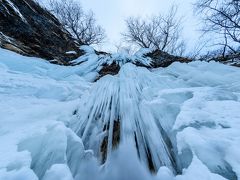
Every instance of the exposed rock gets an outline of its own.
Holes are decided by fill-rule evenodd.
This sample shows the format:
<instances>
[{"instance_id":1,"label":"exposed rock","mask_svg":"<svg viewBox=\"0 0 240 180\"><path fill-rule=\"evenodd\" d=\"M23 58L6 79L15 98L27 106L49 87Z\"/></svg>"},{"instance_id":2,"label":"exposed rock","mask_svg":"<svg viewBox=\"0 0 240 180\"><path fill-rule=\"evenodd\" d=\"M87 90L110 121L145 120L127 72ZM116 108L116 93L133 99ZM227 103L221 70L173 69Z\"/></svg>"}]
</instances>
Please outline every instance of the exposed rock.
<instances>
[{"instance_id":1,"label":"exposed rock","mask_svg":"<svg viewBox=\"0 0 240 180\"><path fill-rule=\"evenodd\" d=\"M115 149L117 148L120 142L120 129L121 129L120 125L120 121L118 120L116 121L114 121L113 128L112 144L112 148ZM107 157L108 139L109 137L107 136L105 136L101 144L100 150L101 152L102 163L104 163L106 161ZM103 130L104 131L109 131L109 124L107 128L106 125Z\"/></svg>"},{"instance_id":2,"label":"exposed rock","mask_svg":"<svg viewBox=\"0 0 240 180\"><path fill-rule=\"evenodd\" d=\"M99 76L96 80L96 81L100 79L102 77L108 74L113 75L119 74L118 73L120 70L120 66L115 62L114 61L111 65L105 64L99 72Z\"/></svg>"},{"instance_id":3,"label":"exposed rock","mask_svg":"<svg viewBox=\"0 0 240 180\"><path fill-rule=\"evenodd\" d=\"M0 0L0 47L8 49L24 55L40 57L49 60L55 59L55 63L62 64L66 64L70 60L79 57L82 53L79 49L78 44L74 40L70 34L66 31L60 23L53 15L43 8L33 0ZM70 51L75 51L75 54L66 54Z\"/></svg>"},{"instance_id":4,"label":"exposed rock","mask_svg":"<svg viewBox=\"0 0 240 180\"><path fill-rule=\"evenodd\" d=\"M112 54L102 51L96 51L94 52L98 55L110 55Z\"/></svg>"},{"instance_id":5,"label":"exposed rock","mask_svg":"<svg viewBox=\"0 0 240 180\"><path fill-rule=\"evenodd\" d=\"M230 54L223 56L209 57L211 58L207 57L203 57L199 60L205 61L207 60L208 61L215 61L225 64L233 66L240 67L240 54L239 52L235 54Z\"/></svg>"},{"instance_id":6,"label":"exposed rock","mask_svg":"<svg viewBox=\"0 0 240 180\"><path fill-rule=\"evenodd\" d=\"M174 56L160 50L155 50L150 52L149 52L140 56L132 55L134 56L129 56L129 61L124 62L130 62L136 65L137 66L145 67L151 69L151 68L166 67L170 65L174 62L178 62L187 63L192 61L192 59L190 59L182 57ZM103 52L99 52L95 51L96 55L98 55L100 60L101 58L106 59L111 59L111 63L107 63L103 64L101 70L97 73L99 73L99 75L95 81L99 80L101 78L106 75L114 75L118 74L122 66L118 63L121 62L121 56L119 56L119 57L113 54L111 54ZM144 58L145 58L145 60L149 59L149 64L144 63L140 60Z\"/></svg>"},{"instance_id":7,"label":"exposed rock","mask_svg":"<svg viewBox=\"0 0 240 180\"><path fill-rule=\"evenodd\" d=\"M184 57L174 56L167 53L163 51L159 50L155 50L152 52L144 55L147 57L150 57L152 60L152 66L153 68L162 67L166 67L170 65L175 62L177 62L188 63L192 61L193 60Z\"/></svg>"}]
</instances>

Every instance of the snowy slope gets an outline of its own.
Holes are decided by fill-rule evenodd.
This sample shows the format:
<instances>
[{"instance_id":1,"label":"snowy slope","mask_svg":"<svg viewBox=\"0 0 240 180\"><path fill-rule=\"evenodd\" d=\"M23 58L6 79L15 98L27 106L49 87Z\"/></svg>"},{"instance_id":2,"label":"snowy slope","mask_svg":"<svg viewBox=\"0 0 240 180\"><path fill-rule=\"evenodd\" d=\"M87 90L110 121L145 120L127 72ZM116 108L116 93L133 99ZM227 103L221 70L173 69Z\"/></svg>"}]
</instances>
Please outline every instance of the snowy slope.
<instances>
[{"instance_id":1,"label":"snowy slope","mask_svg":"<svg viewBox=\"0 0 240 180\"><path fill-rule=\"evenodd\" d=\"M0 143L0 180L33 180L37 179L50 180L58 179L63 180L119 180L156 180L160 179L173 180L207 180L240 179L240 173L240 78L240 69L212 62L194 62L187 64L174 63L169 68L149 69L132 64L131 61L139 60L143 63L149 63L149 59L143 59L138 56L116 55L107 58L99 57L88 48L88 54L75 61L81 65L66 67L51 64L41 59L24 57L0 48ZM104 63L111 63L116 58L121 66L121 71L115 76L106 75L96 82L92 83Z\"/></svg>"}]
</instances>

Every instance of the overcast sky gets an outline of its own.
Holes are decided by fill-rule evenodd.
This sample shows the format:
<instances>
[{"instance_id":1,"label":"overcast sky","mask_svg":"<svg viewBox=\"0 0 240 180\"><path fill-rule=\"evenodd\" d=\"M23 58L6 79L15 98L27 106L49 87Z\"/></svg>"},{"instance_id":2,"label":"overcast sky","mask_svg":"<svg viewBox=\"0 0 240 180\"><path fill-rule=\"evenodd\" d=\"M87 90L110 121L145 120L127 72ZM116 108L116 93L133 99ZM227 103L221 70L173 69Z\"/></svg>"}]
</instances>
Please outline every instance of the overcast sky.
<instances>
[{"instance_id":1,"label":"overcast sky","mask_svg":"<svg viewBox=\"0 0 240 180\"><path fill-rule=\"evenodd\" d=\"M187 42L187 46L188 52L200 43L199 41L206 41L199 37L201 33L199 32L200 26L196 16L194 15L193 4L196 0L74 0L80 2L83 7L84 11L91 10L94 12L98 22L106 31L108 38L106 42L103 46L97 49L108 51L115 51L116 49L114 45L121 42L121 32L124 32L125 28L125 19L130 16L140 16L144 17L154 15L161 13L166 13L173 4L178 5L178 16L183 18L183 27L184 25L183 36ZM43 4L47 5L48 0L36 0Z\"/></svg>"},{"instance_id":2,"label":"overcast sky","mask_svg":"<svg viewBox=\"0 0 240 180\"><path fill-rule=\"evenodd\" d=\"M198 28L198 22L193 14L193 6L194 0L134 0L79 0L85 10L92 10L95 14L99 24L105 29L108 37L108 42L104 45L103 50L113 49L115 43L120 41L121 37L120 33L124 31L125 27L125 23L124 21L127 17L132 16L149 16L160 13L165 13L173 3L179 5L179 16L183 16L184 24L184 36L189 45L190 46L194 46L194 41L195 43L199 36Z\"/></svg>"}]
</instances>

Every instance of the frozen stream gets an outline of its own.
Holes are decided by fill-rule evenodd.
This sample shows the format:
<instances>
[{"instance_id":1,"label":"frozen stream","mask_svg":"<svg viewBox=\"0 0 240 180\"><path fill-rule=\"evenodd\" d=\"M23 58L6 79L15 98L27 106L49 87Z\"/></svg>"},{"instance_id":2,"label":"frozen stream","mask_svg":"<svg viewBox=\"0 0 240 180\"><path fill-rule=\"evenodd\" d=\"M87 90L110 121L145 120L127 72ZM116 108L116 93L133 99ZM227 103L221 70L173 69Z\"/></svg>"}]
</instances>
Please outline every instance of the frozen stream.
<instances>
[{"instance_id":1,"label":"frozen stream","mask_svg":"<svg viewBox=\"0 0 240 180\"><path fill-rule=\"evenodd\" d=\"M111 155L112 149L116 148L120 142L136 148L137 153L142 162L147 165L149 169L156 172L161 166L166 166L175 173L177 172L179 168L177 164L176 154L169 136L174 135L170 132L166 132L161 124L161 116L155 116L149 107L147 99L151 97L152 92L148 91L153 87L159 87L162 76L154 75L145 68L138 68L130 63L123 66L117 76L106 76L101 79L95 84L93 86L88 94L83 96L78 112L78 118L71 124L71 128L82 138L84 144L87 149L92 149L94 153L99 155L104 162ZM182 99L189 98L191 97L191 93L185 95L184 92ZM177 114L174 108L171 112L165 112L168 113ZM172 119L166 119L169 123L173 124Z\"/></svg>"},{"instance_id":2,"label":"frozen stream","mask_svg":"<svg viewBox=\"0 0 240 180\"><path fill-rule=\"evenodd\" d=\"M24 57L8 51L0 49L0 115L0 180L38 180L136 180L222 180L226 179L235 180L240 179L240 155L239 151L240 143L240 69L212 62L194 62L187 64L174 63L169 68L149 69L133 65L130 58L134 61L137 57L115 56L121 66L120 72L114 76L108 75L103 77L96 82L92 82L102 64L113 60L105 59L90 52L85 56L78 60L82 64L72 67L66 67L50 64L40 59ZM143 63L144 58L140 58ZM146 59L146 64L150 61Z\"/></svg>"}]
</instances>

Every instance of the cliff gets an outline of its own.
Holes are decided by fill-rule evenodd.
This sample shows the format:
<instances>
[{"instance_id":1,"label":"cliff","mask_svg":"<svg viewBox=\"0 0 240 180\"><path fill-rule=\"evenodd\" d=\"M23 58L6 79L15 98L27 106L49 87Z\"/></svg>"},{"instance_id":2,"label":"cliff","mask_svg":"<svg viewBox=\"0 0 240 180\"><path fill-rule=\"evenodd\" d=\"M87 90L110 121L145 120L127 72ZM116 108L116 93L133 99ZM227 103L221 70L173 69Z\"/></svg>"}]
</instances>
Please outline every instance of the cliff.
<instances>
[{"instance_id":1,"label":"cliff","mask_svg":"<svg viewBox=\"0 0 240 180\"><path fill-rule=\"evenodd\" d=\"M31 0L0 0L0 47L14 51L24 55L31 56L40 57L51 61L58 64L68 64L68 61L76 58L80 56L81 52L78 47L79 46L74 40L71 36L63 27L60 23L51 13L44 9L37 3Z\"/></svg>"}]
</instances>

